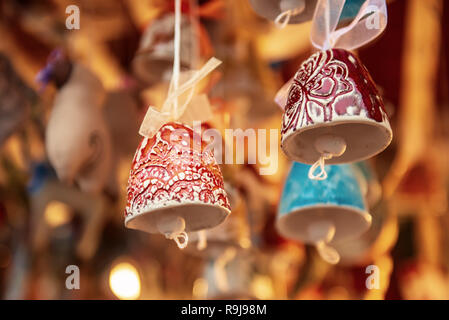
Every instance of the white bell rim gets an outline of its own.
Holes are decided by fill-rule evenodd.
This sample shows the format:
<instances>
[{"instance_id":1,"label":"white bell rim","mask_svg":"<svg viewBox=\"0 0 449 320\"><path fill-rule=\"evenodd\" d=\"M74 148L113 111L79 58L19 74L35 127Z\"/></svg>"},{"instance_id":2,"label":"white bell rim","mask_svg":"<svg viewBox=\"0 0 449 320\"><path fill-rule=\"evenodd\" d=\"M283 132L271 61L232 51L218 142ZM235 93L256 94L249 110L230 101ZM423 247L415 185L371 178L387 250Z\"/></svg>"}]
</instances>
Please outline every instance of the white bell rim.
<instances>
[{"instance_id":1,"label":"white bell rim","mask_svg":"<svg viewBox=\"0 0 449 320\"><path fill-rule=\"evenodd\" d=\"M314 240L310 239L307 231L307 227L316 221L325 220L331 222L336 228L335 234L332 240L329 244L339 241L357 238L369 229L371 225L372 217L366 210L362 210L356 207L345 205L323 204L315 204L302 207L285 214L279 215L276 222L276 229L280 235L288 239L300 241L309 244L315 244Z\"/></svg>"},{"instance_id":2,"label":"white bell rim","mask_svg":"<svg viewBox=\"0 0 449 320\"><path fill-rule=\"evenodd\" d=\"M346 143L346 150L342 155L326 160L326 164L338 164L356 162L368 159L384 151L390 145L393 135L388 119L380 122L361 116L356 116L352 117L348 116L348 119L339 119L328 122L318 123L293 130L282 137L281 147L286 156L290 159L299 162L312 165L319 159L321 155L316 149L315 142L319 137L329 134L342 137ZM367 139L370 139L369 144L367 144Z\"/></svg>"},{"instance_id":3,"label":"white bell rim","mask_svg":"<svg viewBox=\"0 0 449 320\"><path fill-rule=\"evenodd\" d=\"M157 227L158 220L162 219L161 214L164 220L171 216L173 219L182 218L185 222L185 232L192 232L204 229L209 229L217 226L222 223L231 212L230 210L217 204L209 204L196 201L185 201L166 204L162 203L156 206L148 206L140 212L127 215L124 222L126 227L132 229L144 231L149 233L160 234L160 232Z\"/></svg>"}]
</instances>

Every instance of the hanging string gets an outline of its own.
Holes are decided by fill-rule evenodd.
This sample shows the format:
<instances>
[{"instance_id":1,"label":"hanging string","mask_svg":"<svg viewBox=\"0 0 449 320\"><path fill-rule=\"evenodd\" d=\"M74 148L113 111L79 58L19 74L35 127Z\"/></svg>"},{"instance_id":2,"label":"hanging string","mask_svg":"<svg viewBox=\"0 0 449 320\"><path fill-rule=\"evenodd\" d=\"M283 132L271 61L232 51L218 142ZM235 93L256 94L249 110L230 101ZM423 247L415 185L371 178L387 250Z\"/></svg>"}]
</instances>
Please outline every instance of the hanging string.
<instances>
[{"instance_id":1,"label":"hanging string","mask_svg":"<svg viewBox=\"0 0 449 320\"><path fill-rule=\"evenodd\" d=\"M181 0L175 0L175 15L174 38L174 54L173 73L170 85L171 88L173 86L174 91L177 91L179 86L180 68L180 58L181 36ZM174 99L173 103L174 113L176 117L178 114L178 95ZM172 92L171 90L168 92Z\"/></svg>"},{"instance_id":2,"label":"hanging string","mask_svg":"<svg viewBox=\"0 0 449 320\"><path fill-rule=\"evenodd\" d=\"M165 236L167 239L175 241L176 245L177 243L178 248L183 249L187 247L188 241L188 234L184 231L178 232L180 231L175 231L177 232L170 233L166 233Z\"/></svg>"},{"instance_id":3,"label":"hanging string","mask_svg":"<svg viewBox=\"0 0 449 320\"><path fill-rule=\"evenodd\" d=\"M200 24L198 4L197 0L190 0L190 6L191 8L190 13L191 35L191 41L190 64L190 68L195 69L198 67L200 59Z\"/></svg>"},{"instance_id":4,"label":"hanging string","mask_svg":"<svg viewBox=\"0 0 449 320\"><path fill-rule=\"evenodd\" d=\"M325 160L328 160L332 158L332 154L322 154L318 160L310 167L308 174L309 179L314 180L323 180L327 179L327 173L325 170ZM315 172L319 167L320 171L317 175Z\"/></svg>"},{"instance_id":5,"label":"hanging string","mask_svg":"<svg viewBox=\"0 0 449 320\"><path fill-rule=\"evenodd\" d=\"M186 221L181 217L179 216L175 218L171 217L166 217L158 220L157 224L157 228L161 234L165 235L166 238L170 240L174 240L179 248L182 249L186 248L189 240L188 236L185 230L186 226Z\"/></svg>"},{"instance_id":6,"label":"hanging string","mask_svg":"<svg viewBox=\"0 0 449 320\"><path fill-rule=\"evenodd\" d=\"M277 28L281 29L285 28L290 21L291 17L299 14L303 12L304 10L304 6L298 8L287 10L281 13L275 18L274 22Z\"/></svg>"},{"instance_id":7,"label":"hanging string","mask_svg":"<svg viewBox=\"0 0 449 320\"><path fill-rule=\"evenodd\" d=\"M333 248L328 245L325 241L318 241L315 246L321 258L327 262L331 264L337 264L340 260L340 256L338 252Z\"/></svg>"}]
</instances>

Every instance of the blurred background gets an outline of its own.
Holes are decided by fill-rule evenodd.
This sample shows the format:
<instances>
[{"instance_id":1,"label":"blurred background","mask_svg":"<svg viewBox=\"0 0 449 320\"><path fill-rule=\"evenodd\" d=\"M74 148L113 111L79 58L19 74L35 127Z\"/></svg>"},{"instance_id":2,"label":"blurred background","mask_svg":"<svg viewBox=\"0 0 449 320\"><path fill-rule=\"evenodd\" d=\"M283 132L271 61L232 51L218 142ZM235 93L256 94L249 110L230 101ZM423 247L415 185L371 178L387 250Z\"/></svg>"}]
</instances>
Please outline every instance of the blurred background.
<instances>
[{"instance_id":1,"label":"blurred background","mask_svg":"<svg viewBox=\"0 0 449 320\"><path fill-rule=\"evenodd\" d=\"M161 105L168 89L169 69L172 53L157 52L153 43L171 43L173 36L173 2L169 0L2 0L0 7L0 298L5 299L207 299L227 298L276 299L449 299L449 165L449 2L441 0L388 0L388 26L378 39L356 52L370 72L382 95L394 134L393 142L385 151L367 162L374 199L368 200L373 221L371 229L359 239L340 246L341 263L334 265L323 262L314 248L279 237L274 226L281 191L290 165L280 148L276 174L259 176L260 164L221 165L233 211L228 226L217 231L218 239L210 239L207 250L197 250L194 238L185 250L179 250L174 242L162 237L124 228L123 222L127 181L132 159L140 140L139 127L149 105ZM282 112L273 100L278 89L293 76L303 61L314 52L309 39L311 22L276 29L275 24L255 15L248 0L183 0L182 68L197 68L213 55L224 62L204 85L214 111L211 125L217 128L253 128L280 129ZM65 161L81 170L61 173L48 159L49 139L45 132L57 107L69 104L79 98L86 118L74 117L69 109L58 117L59 134L50 141L66 145ZM83 65L91 73L77 80L77 90L70 96L57 95L71 80L67 75L75 65ZM366 267L374 264L380 268L379 289L368 290L366 286ZM80 289L66 289L67 269L70 264L80 267ZM80 13L80 29L68 29L66 23L72 11L65 12L69 5L77 5ZM95 127L88 146L77 143L78 137L90 132L91 121ZM72 183L82 172L86 179ZM157 53L157 59L145 59Z\"/></svg>"}]
</instances>

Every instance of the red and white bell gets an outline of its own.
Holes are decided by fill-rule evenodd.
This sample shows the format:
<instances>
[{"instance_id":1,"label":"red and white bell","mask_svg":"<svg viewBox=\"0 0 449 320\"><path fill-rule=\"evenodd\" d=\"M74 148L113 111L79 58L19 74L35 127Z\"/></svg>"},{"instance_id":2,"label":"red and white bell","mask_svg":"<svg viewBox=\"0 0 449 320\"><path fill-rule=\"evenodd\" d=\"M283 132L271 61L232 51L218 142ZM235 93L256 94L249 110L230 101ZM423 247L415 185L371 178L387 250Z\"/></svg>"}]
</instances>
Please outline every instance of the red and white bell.
<instances>
[{"instance_id":1,"label":"red and white bell","mask_svg":"<svg viewBox=\"0 0 449 320\"><path fill-rule=\"evenodd\" d=\"M162 126L153 138L143 138L135 154L131 169L127 190L128 194L125 215L125 224L128 228L141 230L147 232L164 234L167 238L174 239L181 248L185 247L188 238L186 233L215 227L224 221L230 212L230 205L224 188L223 177L212 150L206 150L207 143L201 137L188 126L173 121Z\"/></svg>"},{"instance_id":2,"label":"red and white bell","mask_svg":"<svg viewBox=\"0 0 449 320\"><path fill-rule=\"evenodd\" d=\"M343 49L331 49L315 53L301 65L294 78L289 91L282 122L282 148L285 154L292 160L308 164L317 163L319 159L331 164L336 164L360 161L371 157L383 151L390 143L392 139L392 132L382 99L372 79L367 70L355 55Z\"/></svg>"}]
</instances>

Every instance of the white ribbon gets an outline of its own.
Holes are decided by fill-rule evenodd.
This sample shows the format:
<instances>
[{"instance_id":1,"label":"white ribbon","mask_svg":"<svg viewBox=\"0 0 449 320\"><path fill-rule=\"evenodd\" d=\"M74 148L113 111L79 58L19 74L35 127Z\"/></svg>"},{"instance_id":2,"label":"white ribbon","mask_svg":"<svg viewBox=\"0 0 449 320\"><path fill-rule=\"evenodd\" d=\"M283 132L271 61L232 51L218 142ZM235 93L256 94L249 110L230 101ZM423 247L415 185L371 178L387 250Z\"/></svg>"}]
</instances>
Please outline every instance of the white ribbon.
<instances>
[{"instance_id":1,"label":"white ribbon","mask_svg":"<svg viewBox=\"0 0 449 320\"><path fill-rule=\"evenodd\" d=\"M387 9L385 0L366 0L361 7L357 15L350 24L339 29L336 29L342 13L346 0L318 0L313 19L311 34L311 41L313 46L321 50L326 50L335 47L351 50L361 47L377 38L385 29L387 24ZM274 100L283 111L287 101L289 89L294 78L293 76L278 92Z\"/></svg>"},{"instance_id":2,"label":"white ribbon","mask_svg":"<svg viewBox=\"0 0 449 320\"><path fill-rule=\"evenodd\" d=\"M206 110L202 113L195 112L194 116L185 115L187 109L191 110L190 106L202 102L205 108L209 107L209 103L204 103L204 98L208 101L205 95L194 96L194 92L195 86L211 72L221 64L221 61L213 57L199 70L180 73L180 66L181 21L181 9L180 0L175 0L175 23L174 46L174 56L173 73L167 97L160 111L150 106L145 116L139 131L142 136L152 138L165 123L179 120L183 115L188 118L194 118L198 121L207 121L210 114L210 110ZM179 98L187 92L187 96L181 106L179 106Z\"/></svg>"},{"instance_id":3,"label":"white ribbon","mask_svg":"<svg viewBox=\"0 0 449 320\"><path fill-rule=\"evenodd\" d=\"M352 50L361 47L379 36L384 30L387 24L387 9L385 0L366 0L362 5L357 15L350 24L345 27L338 29L337 28L346 0L318 0L313 19L311 34L311 41L314 46L321 50L327 50L334 47Z\"/></svg>"}]
</instances>

